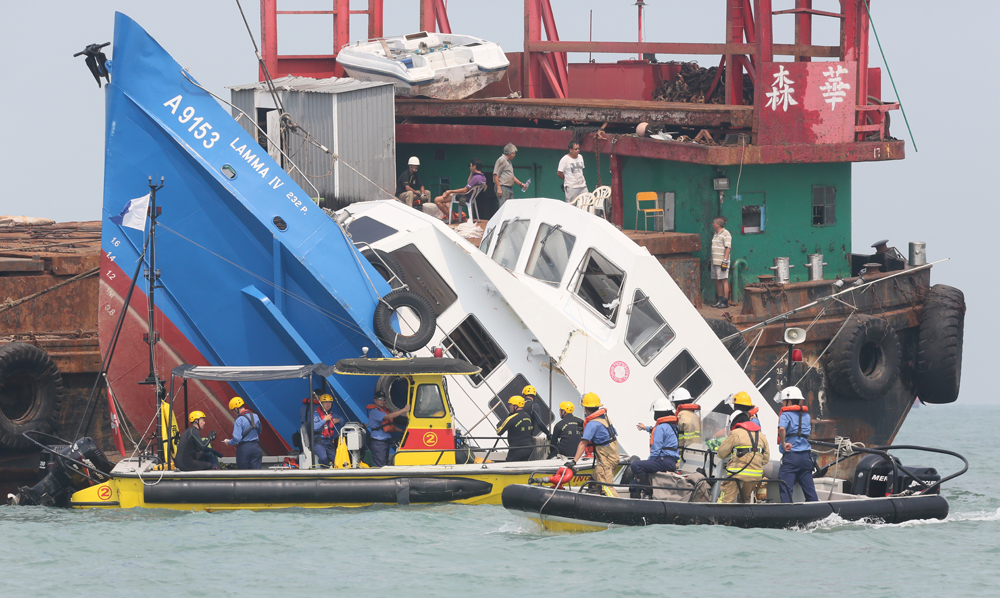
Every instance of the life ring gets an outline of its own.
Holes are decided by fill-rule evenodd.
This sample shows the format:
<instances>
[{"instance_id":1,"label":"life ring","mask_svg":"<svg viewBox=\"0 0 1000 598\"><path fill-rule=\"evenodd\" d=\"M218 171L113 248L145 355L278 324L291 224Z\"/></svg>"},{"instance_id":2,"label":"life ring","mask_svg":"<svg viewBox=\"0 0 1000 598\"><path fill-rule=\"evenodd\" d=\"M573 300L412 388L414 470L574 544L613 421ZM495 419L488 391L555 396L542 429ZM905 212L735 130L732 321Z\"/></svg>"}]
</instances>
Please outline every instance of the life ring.
<instances>
[{"instance_id":1,"label":"life ring","mask_svg":"<svg viewBox=\"0 0 1000 598\"><path fill-rule=\"evenodd\" d=\"M398 261L390 254L382 250L369 247L361 251L362 256L366 258L373 267L390 285L392 289L397 289L405 286L405 278L403 270Z\"/></svg>"},{"instance_id":2,"label":"life ring","mask_svg":"<svg viewBox=\"0 0 1000 598\"><path fill-rule=\"evenodd\" d=\"M412 352L424 347L432 338L436 325L436 316L429 301L422 296L412 291L403 289L397 289L382 297L374 313L374 325L376 336L388 347L397 351ZM402 335L393 328L392 316L399 308L406 308L419 319L419 325L412 335Z\"/></svg>"},{"instance_id":3,"label":"life ring","mask_svg":"<svg viewBox=\"0 0 1000 598\"><path fill-rule=\"evenodd\" d=\"M918 397L925 403L942 404L954 402L958 397L960 386L964 331L964 319L966 308L963 291L952 287L940 284L932 287L924 302L919 331L916 384Z\"/></svg>"},{"instance_id":4,"label":"life ring","mask_svg":"<svg viewBox=\"0 0 1000 598\"><path fill-rule=\"evenodd\" d=\"M748 346L745 338L741 334L723 344L735 360L736 359L742 367L745 363L749 355L745 353ZM738 334L740 331L732 322L723 319L709 318L705 318L706 322L715 334L720 340L734 334Z\"/></svg>"},{"instance_id":5,"label":"life ring","mask_svg":"<svg viewBox=\"0 0 1000 598\"><path fill-rule=\"evenodd\" d=\"M847 323L828 349L825 359L826 378L831 387L845 399L870 401L880 399L898 378L901 361L901 350L898 336L886 320L866 315L852 317Z\"/></svg>"},{"instance_id":6,"label":"life ring","mask_svg":"<svg viewBox=\"0 0 1000 598\"><path fill-rule=\"evenodd\" d=\"M21 434L28 431L48 433L53 430L62 404L64 389L60 372L48 354L43 350L33 345L13 341L0 347L0 445L11 448L23 448L33 444Z\"/></svg>"}]
</instances>

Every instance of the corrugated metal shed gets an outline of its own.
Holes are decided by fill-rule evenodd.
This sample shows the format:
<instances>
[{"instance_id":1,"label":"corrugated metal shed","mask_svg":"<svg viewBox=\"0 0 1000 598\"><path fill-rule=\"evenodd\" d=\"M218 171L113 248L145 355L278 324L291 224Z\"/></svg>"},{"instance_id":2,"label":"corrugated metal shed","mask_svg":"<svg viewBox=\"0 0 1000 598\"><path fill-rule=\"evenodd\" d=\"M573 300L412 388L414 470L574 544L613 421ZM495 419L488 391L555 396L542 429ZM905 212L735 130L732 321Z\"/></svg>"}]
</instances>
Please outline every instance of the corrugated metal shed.
<instances>
[{"instance_id":1,"label":"corrugated metal shed","mask_svg":"<svg viewBox=\"0 0 1000 598\"><path fill-rule=\"evenodd\" d=\"M323 206L338 208L353 202L392 198L395 186L395 153L394 88L390 83L364 82L346 78L317 79L291 76L273 80L281 101L297 129L281 128L273 98L264 83L231 86L232 104L252 116L273 141L280 138L285 153L306 176L282 162L294 180L308 192L324 199ZM235 109L232 114L249 133L255 134L255 127ZM315 144L323 145L340 158L336 160ZM273 146L269 151L275 159L282 160ZM257 141L266 144L266 140L262 138Z\"/></svg>"}]
</instances>

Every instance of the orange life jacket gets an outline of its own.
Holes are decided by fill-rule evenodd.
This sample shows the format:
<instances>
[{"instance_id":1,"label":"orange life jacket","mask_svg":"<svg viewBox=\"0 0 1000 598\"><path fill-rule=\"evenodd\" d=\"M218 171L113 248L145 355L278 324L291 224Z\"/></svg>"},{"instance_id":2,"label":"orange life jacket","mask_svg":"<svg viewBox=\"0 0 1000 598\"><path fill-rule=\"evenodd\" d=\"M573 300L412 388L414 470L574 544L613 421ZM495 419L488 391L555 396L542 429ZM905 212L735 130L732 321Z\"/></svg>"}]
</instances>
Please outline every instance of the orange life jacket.
<instances>
[{"instance_id":1,"label":"orange life jacket","mask_svg":"<svg viewBox=\"0 0 1000 598\"><path fill-rule=\"evenodd\" d=\"M657 419L655 423L652 427L650 431L650 438L649 443L651 448L653 446L656 427L661 424L671 424L674 428L674 432L677 436L677 431L676 426L678 419L676 416L666 416Z\"/></svg>"},{"instance_id":2,"label":"orange life jacket","mask_svg":"<svg viewBox=\"0 0 1000 598\"><path fill-rule=\"evenodd\" d=\"M693 411L697 411L701 409L700 405L692 403L684 404L679 405L674 409L677 411L688 410Z\"/></svg>"},{"instance_id":3,"label":"orange life jacket","mask_svg":"<svg viewBox=\"0 0 1000 598\"><path fill-rule=\"evenodd\" d=\"M397 432L401 430L391 423L383 423L382 430L388 433ZM365 409L369 410L376 409L381 410L381 408L373 404L368 404ZM390 422L386 418L387 414L383 418L383 422Z\"/></svg>"},{"instance_id":4,"label":"orange life jacket","mask_svg":"<svg viewBox=\"0 0 1000 598\"><path fill-rule=\"evenodd\" d=\"M781 408L780 413L789 412L803 412L808 413L808 407L804 405L794 405Z\"/></svg>"},{"instance_id":5,"label":"orange life jacket","mask_svg":"<svg viewBox=\"0 0 1000 598\"><path fill-rule=\"evenodd\" d=\"M759 407L755 406L748 411L748 416L752 418L756 416L756 415L759 411Z\"/></svg>"},{"instance_id":6,"label":"orange life jacket","mask_svg":"<svg viewBox=\"0 0 1000 598\"><path fill-rule=\"evenodd\" d=\"M607 410L602 407L593 413L585 417L583 425L584 429L586 427L587 423L598 418L605 417L607 424L606 426L611 440L606 445L617 440L617 435L609 419L606 418ZM591 441L590 445L595 445Z\"/></svg>"}]
</instances>

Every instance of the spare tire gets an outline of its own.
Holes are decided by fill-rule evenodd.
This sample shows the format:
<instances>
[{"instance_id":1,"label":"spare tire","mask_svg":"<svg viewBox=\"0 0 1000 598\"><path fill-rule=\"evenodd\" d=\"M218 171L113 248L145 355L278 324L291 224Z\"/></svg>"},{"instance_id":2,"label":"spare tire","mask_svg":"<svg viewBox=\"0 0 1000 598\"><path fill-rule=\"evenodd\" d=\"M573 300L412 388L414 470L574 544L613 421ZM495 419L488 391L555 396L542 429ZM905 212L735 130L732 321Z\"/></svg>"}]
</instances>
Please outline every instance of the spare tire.
<instances>
[{"instance_id":1,"label":"spare tire","mask_svg":"<svg viewBox=\"0 0 1000 598\"><path fill-rule=\"evenodd\" d=\"M746 350L748 346L745 338L741 335L728 341L724 345L735 360L739 362L741 366L744 365L749 356ZM738 334L740 331L732 322L723 319L705 318L705 320L714 333L720 340L734 334Z\"/></svg>"},{"instance_id":2,"label":"spare tire","mask_svg":"<svg viewBox=\"0 0 1000 598\"><path fill-rule=\"evenodd\" d=\"M924 302L919 331L916 380L918 397L925 403L942 404L954 402L958 397L960 385L964 332L964 319L966 308L963 291L952 287L939 284L932 287Z\"/></svg>"},{"instance_id":3,"label":"spare tire","mask_svg":"<svg viewBox=\"0 0 1000 598\"><path fill-rule=\"evenodd\" d=\"M386 252L375 248L368 247L361 251L362 256L366 258L373 267L390 285L392 289L397 289L405 286L405 279L402 267L399 263L393 256Z\"/></svg>"},{"instance_id":4,"label":"spare tire","mask_svg":"<svg viewBox=\"0 0 1000 598\"><path fill-rule=\"evenodd\" d=\"M27 431L52 432L61 407L64 390L60 372L46 352L33 345L13 341L0 347L0 445L11 448L22 448L32 445L22 434Z\"/></svg>"},{"instance_id":5,"label":"spare tire","mask_svg":"<svg viewBox=\"0 0 1000 598\"><path fill-rule=\"evenodd\" d=\"M432 338L436 325L436 316L430 303L426 298L410 290L398 289L382 297L374 313L374 326L377 337L390 349L407 352L412 352L424 347ZM407 336L401 334L394 329L392 323L392 316L399 308L408 308L419 320L419 325L414 333Z\"/></svg>"},{"instance_id":6,"label":"spare tire","mask_svg":"<svg viewBox=\"0 0 1000 598\"><path fill-rule=\"evenodd\" d=\"M862 314L851 318L829 348L824 359L826 376L829 384L844 399L871 401L881 398L898 378L901 360L901 350L898 336L886 320Z\"/></svg>"}]
</instances>

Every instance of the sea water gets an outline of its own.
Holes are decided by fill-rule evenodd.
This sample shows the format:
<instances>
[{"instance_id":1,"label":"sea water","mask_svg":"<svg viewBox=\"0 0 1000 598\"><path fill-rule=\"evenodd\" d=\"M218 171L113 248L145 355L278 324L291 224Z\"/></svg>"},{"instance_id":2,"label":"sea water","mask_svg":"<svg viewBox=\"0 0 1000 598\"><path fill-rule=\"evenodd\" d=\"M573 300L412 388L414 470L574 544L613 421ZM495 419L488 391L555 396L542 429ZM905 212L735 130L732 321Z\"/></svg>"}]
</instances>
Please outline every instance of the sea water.
<instances>
[{"instance_id":1,"label":"sea water","mask_svg":"<svg viewBox=\"0 0 1000 598\"><path fill-rule=\"evenodd\" d=\"M237 596L558 596L562 595L691 596L995 596L1000 594L1000 480L995 439L1000 406L924 406L911 412L896 443L937 446L963 453L971 463L970 472L943 487L952 509L947 519L894 525L843 522L833 518L796 530L749 530L710 526L656 526L571 534L542 532L536 525L497 506L447 505L348 509L202 513L159 510L71 511L33 507L0 507L0 596L127 596L220 597ZM904 464L936 467L943 475L961 466L952 457L902 452Z\"/></svg>"}]
</instances>

